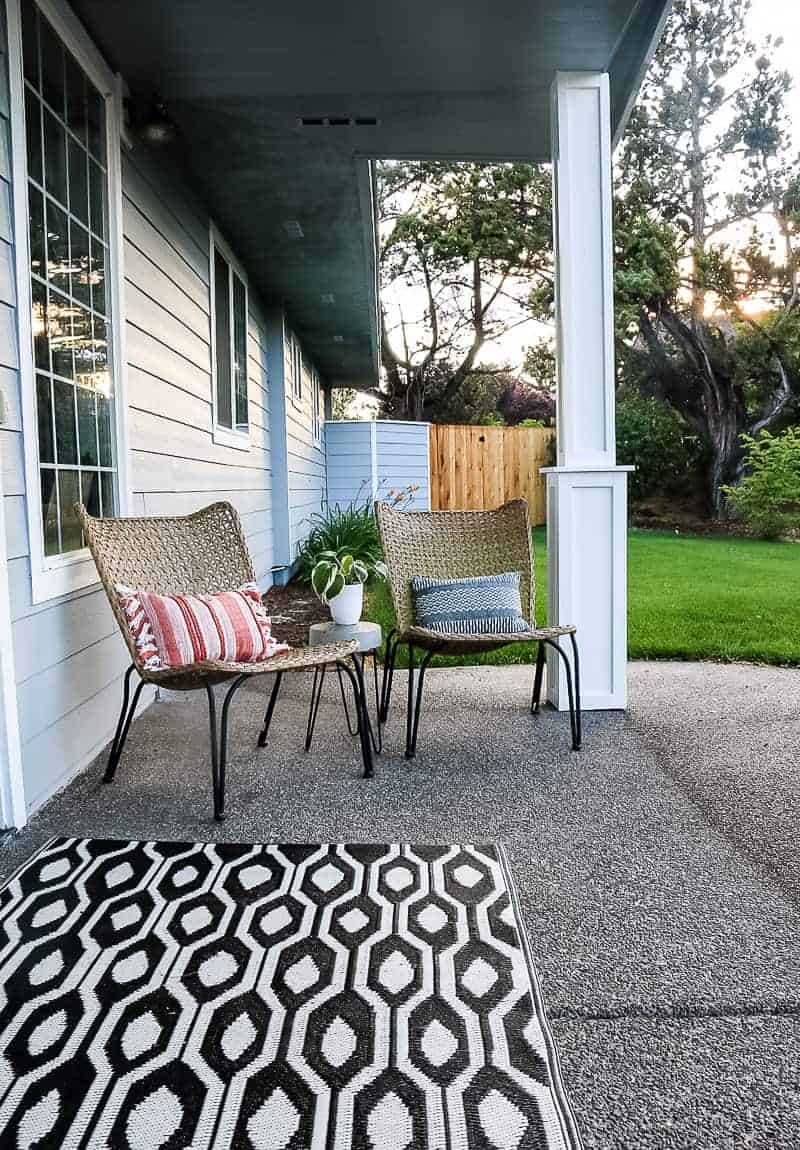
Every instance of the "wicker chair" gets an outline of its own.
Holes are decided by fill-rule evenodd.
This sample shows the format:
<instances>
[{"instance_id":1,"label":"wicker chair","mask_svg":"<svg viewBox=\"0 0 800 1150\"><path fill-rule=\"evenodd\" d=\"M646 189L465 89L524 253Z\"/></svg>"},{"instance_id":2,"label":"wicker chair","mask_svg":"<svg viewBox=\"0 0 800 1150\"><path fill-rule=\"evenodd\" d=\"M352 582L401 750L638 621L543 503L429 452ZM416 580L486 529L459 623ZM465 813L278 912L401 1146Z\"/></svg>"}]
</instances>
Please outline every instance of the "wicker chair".
<instances>
[{"instance_id":1,"label":"wicker chair","mask_svg":"<svg viewBox=\"0 0 800 1150\"><path fill-rule=\"evenodd\" d=\"M215 594L255 580L255 575L237 512L228 502L218 502L186 517L142 518L92 518L82 504L75 507L102 583L133 661L125 676L122 705L104 776L104 783L113 781L142 689L148 683L179 691L206 690L209 710L214 819L220 821L224 815L228 719L229 708L236 691L247 679L269 673L275 677L257 745L265 745L283 674L336 663L351 680L356 701L365 778L373 775L372 752L362 670L358 660L351 658L357 648L356 641L292 650L259 663L242 663L209 661L178 669L148 670L143 666L114 588L118 584L164 594ZM218 731L214 684L230 682L222 704ZM134 671L140 679L130 700L130 684Z\"/></svg>"},{"instance_id":2,"label":"wicker chair","mask_svg":"<svg viewBox=\"0 0 800 1150\"><path fill-rule=\"evenodd\" d=\"M517 499L491 511L412 512L399 510L383 501L375 505L396 617L396 628L387 635L380 713L382 723L387 717L398 647L406 643L409 651L408 693L405 758L415 757L425 670L435 654L463 655L493 650L515 642L539 642L530 712L538 713L547 645L555 649L563 662L567 682L573 750L581 748L581 722L578 648L573 624L539 628L535 626L534 568L531 535L526 501ZM410 580L416 576L451 579L502 573L519 570L523 614L531 623L530 629L522 633L490 635L445 634L416 626ZM415 653L417 649L425 652L418 669L418 683L414 695ZM568 635L572 646L572 663L558 640Z\"/></svg>"}]
</instances>

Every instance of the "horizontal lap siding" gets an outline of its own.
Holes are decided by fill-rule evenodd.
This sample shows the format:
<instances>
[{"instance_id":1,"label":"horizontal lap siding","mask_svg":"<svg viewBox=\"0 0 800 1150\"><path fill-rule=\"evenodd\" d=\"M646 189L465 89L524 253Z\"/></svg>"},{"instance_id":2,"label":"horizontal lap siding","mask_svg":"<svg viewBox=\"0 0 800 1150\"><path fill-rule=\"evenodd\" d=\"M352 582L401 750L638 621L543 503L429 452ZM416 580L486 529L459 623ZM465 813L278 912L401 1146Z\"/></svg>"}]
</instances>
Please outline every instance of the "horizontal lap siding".
<instances>
[{"instance_id":1,"label":"horizontal lap siding","mask_svg":"<svg viewBox=\"0 0 800 1150\"><path fill-rule=\"evenodd\" d=\"M364 503L372 499L372 463L371 424L367 422L330 422L325 426L328 461L327 491L329 504L334 505L339 504L343 506L352 502Z\"/></svg>"},{"instance_id":2,"label":"horizontal lap siding","mask_svg":"<svg viewBox=\"0 0 800 1150\"><path fill-rule=\"evenodd\" d=\"M408 508L415 510L430 510L430 469L428 424L384 421L378 421L376 425L376 436L377 474L380 495L384 496L391 488L405 488L412 484L418 488Z\"/></svg>"},{"instance_id":3,"label":"horizontal lap siding","mask_svg":"<svg viewBox=\"0 0 800 1150\"><path fill-rule=\"evenodd\" d=\"M322 511L326 494L326 463L323 425L322 396L320 392L319 439L315 439L313 432L312 406L313 392L312 381L308 365L304 360L301 399L292 394L289 332L284 347L284 376L286 392L286 430L289 518L289 553L294 558L310 530L312 517Z\"/></svg>"},{"instance_id":4,"label":"horizontal lap siding","mask_svg":"<svg viewBox=\"0 0 800 1150\"><path fill-rule=\"evenodd\" d=\"M184 515L220 498L231 501L239 510L260 580L267 586L273 561L269 410L266 373L266 335L256 299L251 295L248 340L248 372L252 433L250 451L244 452L214 444L212 429L208 253L208 219L185 188L148 165L141 151L123 155L123 222L132 514ZM0 428L9 576L26 798L29 809L40 805L110 740L121 696L121 676L129 660L103 592L93 587L62 599L34 605L31 600L30 567L16 346L12 265L3 250L10 236L10 221L1 217L10 197L0 192L0 383L6 399L6 423ZM0 113L0 133L9 131L6 120ZM0 185L11 177L0 165ZM0 164L9 151L0 146Z\"/></svg>"}]
</instances>

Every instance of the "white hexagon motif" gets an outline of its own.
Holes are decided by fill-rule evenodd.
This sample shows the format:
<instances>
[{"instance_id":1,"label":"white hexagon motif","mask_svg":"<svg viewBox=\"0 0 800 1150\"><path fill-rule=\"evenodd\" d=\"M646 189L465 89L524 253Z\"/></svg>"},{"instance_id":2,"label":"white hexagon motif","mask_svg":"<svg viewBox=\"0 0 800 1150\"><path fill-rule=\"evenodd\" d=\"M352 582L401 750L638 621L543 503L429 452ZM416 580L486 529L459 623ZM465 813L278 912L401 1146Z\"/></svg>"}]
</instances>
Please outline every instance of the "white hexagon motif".
<instances>
[{"instance_id":1,"label":"white hexagon motif","mask_svg":"<svg viewBox=\"0 0 800 1150\"><path fill-rule=\"evenodd\" d=\"M366 926L370 922L368 917L359 907L354 907L339 918L340 925L350 934L356 934Z\"/></svg>"},{"instance_id":2,"label":"white hexagon motif","mask_svg":"<svg viewBox=\"0 0 800 1150\"><path fill-rule=\"evenodd\" d=\"M220 1045L224 1055L229 1061L234 1062L250 1047L257 1035L256 1031L250 1016L243 1010L225 1029L220 1040Z\"/></svg>"},{"instance_id":3,"label":"white hexagon motif","mask_svg":"<svg viewBox=\"0 0 800 1150\"><path fill-rule=\"evenodd\" d=\"M55 1043L62 1037L67 1025L67 1015L65 1010L60 1009L38 1024L33 1030L29 1036L27 1045L29 1053L35 1058Z\"/></svg>"},{"instance_id":4,"label":"white hexagon motif","mask_svg":"<svg viewBox=\"0 0 800 1150\"><path fill-rule=\"evenodd\" d=\"M233 977L239 967L235 958L225 949L207 958L201 963L198 969L198 977L205 987L209 988L220 984Z\"/></svg>"},{"instance_id":5,"label":"white hexagon motif","mask_svg":"<svg viewBox=\"0 0 800 1150\"><path fill-rule=\"evenodd\" d=\"M286 905L282 904L263 915L260 921L261 929L267 934L275 934L292 923L292 917Z\"/></svg>"},{"instance_id":6,"label":"white hexagon motif","mask_svg":"<svg viewBox=\"0 0 800 1150\"><path fill-rule=\"evenodd\" d=\"M284 976L285 981L294 994L299 994L317 983L320 976L319 968L309 954L305 956L289 967Z\"/></svg>"},{"instance_id":7,"label":"white hexagon motif","mask_svg":"<svg viewBox=\"0 0 800 1150\"><path fill-rule=\"evenodd\" d=\"M126 1135L130 1150L157 1150L171 1139L180 1126L183 1116L183 1107L178 1097L163 1084L132 1109L126 1124Z\"/></svg>"},{"instance_id":8,"label":"white hexagon motif","mask_svg":"<svg viewBox=\"0 0 800 1150\"><path fill-rule=\"evenodd\" d=\"M184 915L181 920L181 925L184 931L188 934L195 934L204 929L214 920L207 906L199 905Z\"/></svg>"},{"instance_id":9,"label":"white hexagon motif","mask_svg":"<svg viewBox=\"0 0 800 1150\"><path fill-rule=\"evenodd\" d=\"M482 873L470 864L464 863L457 867L453 872L453 876L459 884L469 889L477 885L484 877Z\"/></svg>"},{"instance_id":10,"label":"white hexagon motif","mask_svg":"<svg viewBox=\"0 0 800 1150\"><path fill-rule=\"evenodd\" d=\"M38 910L32 920L32 926L37 929L63 918L67 911L67 906L63 899L57 899Z\"/></svg>"},{"instance_id":11,"label":"white hexagon motif","mask_svg":"<svg viewBox=\"0 0 800 1150\"><path fill-rule=\"evenodd\" d=\"M161 1035L162 1027L151 1010L147 1010L146 1012L130 1021L123 1032L120 1043L123 1054L129 1061L133 1061L155 1045Z\"/></svg>"},{"instance_id":12,"label":"white hexagon motif","mask_svg":"<svg viewBox=\"0 0 800 1150\"><path fill-rule=\"evenodd\" d=\"M70 864L68 858L62 858L50 862L43 866L39 873L39 880L42 882L49 882L66 874L69 869Z\"/></svg>"},{"instance_id":13,"label":"white hexagon motif","mask_svg":"<svg viewBox=\"0 0 800 1150\"><path fill-rule=\"evenodd\" d=\"M410 1113L404 1102L395 1092L391 1091L381 1099L371 1112L367 1121L367 1133L371 1150L405 1150L411 1143L413 1135L413 1125Z\"/></svg>"},{"instance_id":14,"label":"white hexagon motif","mask_svg":"<svg viewBox=\"0 0 800 1150\"><path fill-rule=\"evenodd\" d=\"M446 925L448 920L445 912L439 907L434 904L429 904L417 915L417 920L424 930L432 934L436 933Z\"/></svg>"},{"instance_id":15,"label":"white hexagon motif","mask_svg":"<svg viewBox=\"0 0 800 1150\"><path fill-rule=\"evenodd\" d=\"M413 885L414 879L411 873L407 867L398 865L388 870L385 874L385 882L396 894L410 886Z\"/></svg>"},{"instance_id":16,"label":"white hexagon motif","mask_svg":"<svg viewBox=\"0 0 800 1150\"><path fill-rule=\"evenodd\" d=\"M352 1056L357 1047L357 1037L352 1028L340 1015L331 1021L324 1034L320 1049L323 1056L330 1065L337 1069L344 1065Z\"/></svg>"},{"instance_id":17,"label":"white hexagon motif","mask_svg":"<svg viewBox=\"0 0 800 1150\"><path fill-rule=\"evenodd\" d=\"M129 861L125 861L112 868L106 875L106 884L108 889L112 889L128 881L135 874Z\"/></svg>"},{"instance_id":18,"label":"white hexagon motif","mask_svg":"<svg viewBox=\"0 0 800 1150\"><path fill-rule=\"evenodd\" d=\"M142 915L141 907L134 903L110 915L113 929L118 932L126 927L134 925L141 919Z\"/></svg>"},{"instance_id":19,"label":"white hexagon motif","mask_svg":"<svg viewBox=\"0 0 800 1150\"><path fill-rule=\"evenodd\" d=\"M300 1115L297 1109L284 1091L278 1086L257 1111L252 1115L247 1125L247 1133L255 1150L284 1150L289 1144L300 1125Z\"/></svg>"},{"instance_id":20,"label":"white hexagon motif","mask_svg":"<svg viewBox=\"0 0 800 1150\"><path fill-rule=\"evenodd\" d=\"M462 976L462 983L471 994L477 998L481 998L491 990L498 978L498 974L491 965L482 958L478 957L472 961Z\"/></svg>"},{"instance_id":21,"label":"white hexagon motif","mask_svg":"<svg viewBox=\"0 0 800 1150\"><path fill-rule=\"evenodd\" d=\"M172 879L173 885L179 888L187 885L194 881L198 875L198 871L196 867L192 865L185 865L173 875Z\"/></svg>"},{"instance_id":22,"label":"white hexagon motif","mask_svg":"<svg viewBox=\"0 0 800 1150\"><path fill-rule=\"evenodd\" d=\"M41 959L30 970L28 978L31 985L38 986L54 979L62 970L64 966L64 959L60 949L56 948Z\"/></svg>"},{"instance_id":23,"label":"white hexagon motif","mask_svg":"<svg viewBox=\"0 0 800 1150\"><path fill-rule=\"evenodd\" d=\"M148 957L143 948L135 951L124 959L117 962L112 969L112 976L115 982L122 984L135 980L144 976L148 969Z\"/></svg>"},{"instance_id":24,"label":"white hexagon motif","mask_svg":"<svg viewBox=\"0 0 800 1150\"><path fill-rule=\"evenodd\" d=\"M250 890L257 886L267 882L272 878L272 871L261 864L256 863L244 868L239 872L238 877L240 884L246 890Z\"/></svg>"},{"instance_id":25,"label":"white hexagon motif","mask_svg":"<svg viewBox=\"0 0 800 1150\"><path fill-rule=\"evenodd\" d=\"M337 886L342 880L344 876L341 870L329 862L312 874L312 880L315 886L325 893L329 892Z\"/></svg>"},{"instance_id":26,"label":"white hexagon motif","mask_svg":"<svg viewBox=\"0 0 800 1150\"><path fill-rule=\"evenodd\" d=\"M58 1119L60 1108L60 1097L58 1091L54 1088L34 1105L23 1117L19 1125L17 1136L17 1147L34 1147L42 1142L54 1127Z\"/></svg>"},{"instance_id":27,"label":"white hexagon motif","mask_svg":"<svg viewBox=\"0 0 800 1150\"><path fill-rule=\"evenodd\" d=\"M525 1116L513 1102L496 1089L491 1089L479 1105L478 1114L482 1127L491 1145L498 1150L517 1150L529 1124Z\"/></svg>"},{"instance_id":28,"label":"white hexagon motif","mask_svg":"<svg viewBox=\"0 0 800 1150\"><path fill-rule=\"evenodd\" d=\"M384 959L378 971L378 980L393 994L397 994L404 989L412 980L414 976L414 971L407 957L400 950L395 950Z\"/></svg>"},{"instance_id":29,"label":"white hexagon motif","mask_svg":"<svg viewBox=\"0 0 800 1150\"><path fill-rule=\"evenodd\" d=\"M434 1018L427 1026L422 1036L420 1044L422 1051L427 1059L434 1067L439 1068L445 1064L458 1049L458 1042L454 1035L439 1020Z\"/></svg>"}]
</instances>

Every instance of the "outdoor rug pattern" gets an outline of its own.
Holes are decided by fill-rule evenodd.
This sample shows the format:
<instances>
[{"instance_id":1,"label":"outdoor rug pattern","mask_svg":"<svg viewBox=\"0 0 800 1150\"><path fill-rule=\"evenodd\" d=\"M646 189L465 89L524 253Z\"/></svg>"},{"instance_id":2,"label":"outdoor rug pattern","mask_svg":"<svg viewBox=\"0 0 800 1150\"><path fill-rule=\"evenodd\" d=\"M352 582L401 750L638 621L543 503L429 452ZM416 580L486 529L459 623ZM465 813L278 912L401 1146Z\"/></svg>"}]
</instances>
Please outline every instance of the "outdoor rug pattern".
<instances>
[{"instance_id":1,"label":"outdoor rug pattern","mask_svg":"<svg viewBox=\"0 0 800 1150\"><path fill-rule=\"evenodd\" d=\"M495 846L306 845L279 846L61 839L48 843L0 890L0 1146L50 1148L341 1150L576 1150L580 1143L565 1095L504 856Z\"/></svg>"}]
</instances>

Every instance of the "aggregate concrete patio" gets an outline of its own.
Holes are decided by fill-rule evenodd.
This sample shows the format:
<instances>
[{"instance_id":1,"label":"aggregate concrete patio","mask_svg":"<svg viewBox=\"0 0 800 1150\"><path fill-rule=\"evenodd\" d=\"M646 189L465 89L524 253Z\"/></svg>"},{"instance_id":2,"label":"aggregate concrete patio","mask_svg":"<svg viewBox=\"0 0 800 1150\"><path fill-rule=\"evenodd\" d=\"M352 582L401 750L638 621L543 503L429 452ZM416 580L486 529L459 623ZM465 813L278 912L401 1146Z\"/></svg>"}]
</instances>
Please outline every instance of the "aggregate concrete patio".
<instances>
[{"instance_id":1,"label":"aggregate concrete patio","mask_svg":"<svg viewBox=\"0 0 800 1150\"><path fill-rule=\"evenodd\" d=\"M52 834L248 841L506 842L566 1079L587 1150L797 1150L800 1135L800 671L743 666L640 663L631 665L631 699L628 714L587 714L584 751L570 752L567 715L527 713L532 667L430 671L416 762L401 758L405 678L399 672L384 753L371 782L362 781L357 743L346 736L336 684L328 682L312 754L302 753L310 678L296 675L286 685L265 752L254 749L265 689L247 685L234 703L227 820L220 827L211 821L206 712L201 696L152 706L134 726L114 786L102 787L100 762L52 800L0 854L0 866L6 874Z\"/></svg>"}]
</instances>

